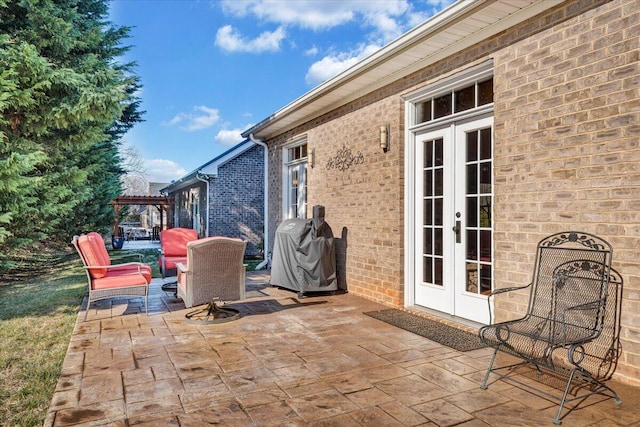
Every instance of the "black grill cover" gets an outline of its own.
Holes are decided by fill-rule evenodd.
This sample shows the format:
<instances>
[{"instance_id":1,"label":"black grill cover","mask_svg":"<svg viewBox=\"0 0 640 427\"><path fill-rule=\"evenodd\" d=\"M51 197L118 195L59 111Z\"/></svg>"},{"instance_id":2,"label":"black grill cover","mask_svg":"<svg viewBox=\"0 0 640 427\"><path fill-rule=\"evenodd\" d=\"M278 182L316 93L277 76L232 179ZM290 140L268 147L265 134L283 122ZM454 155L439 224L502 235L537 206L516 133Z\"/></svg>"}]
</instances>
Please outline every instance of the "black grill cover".
<instances>
[{"instance_id":1,"label":"black grill cover","mask_svg":"<svg viewBox=\"0 0 640 427\"><path fill-rule=\"evenodd\" d=\"M286 220L280 224L276 230L272 260L271 275L271 284L296 291L300 293L337 290L335 246L333 234L330 227L324 220L324 207L314 206L314 219L294 219Z\"/></svg>"}]
</instances>

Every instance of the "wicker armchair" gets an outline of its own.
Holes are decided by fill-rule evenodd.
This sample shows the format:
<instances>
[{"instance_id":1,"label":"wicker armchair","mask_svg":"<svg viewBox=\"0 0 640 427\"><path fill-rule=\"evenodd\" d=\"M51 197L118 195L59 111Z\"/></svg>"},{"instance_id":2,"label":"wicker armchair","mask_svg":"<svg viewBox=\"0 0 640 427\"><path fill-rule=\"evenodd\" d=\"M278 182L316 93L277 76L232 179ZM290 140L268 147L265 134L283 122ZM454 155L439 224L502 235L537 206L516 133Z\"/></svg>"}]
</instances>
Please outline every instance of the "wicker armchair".
<instances>
[{"instance_id":1,"label":"wicker armchair","mask_svg":"<svg viewBox=\"0 0 640 427\"><path fill-rule=\"evenodd\" d=\"M187 264L177 263L178 275L177 296L182 298L187 308L209 303L207 308L194 311L187 314L187 320L196 323L215 323L232 320L239 318L238 310L216 306L216 300L233 301L245 299L245 266L243 262L246 244L243 240L223 237L211 237L187 243Z\"/></svg>"},{"instance_id":2,"label":"wicker armchair","mask_svg":"<svg viewBox=\"0 0 640 427\"><path fill-rule=\"evenodd\" d=\"M91 303L98 300L122 296L137 297L145 297L145 310L148 314L148 286L151 281L151 266L138 262L131 262L120 264L112 264L101 235L95 232L90 232L85 235L74 236L72 242L82 261L87 275L89 295L84 320L86 321L88 311Z\"/></svg>"}]
</instances>

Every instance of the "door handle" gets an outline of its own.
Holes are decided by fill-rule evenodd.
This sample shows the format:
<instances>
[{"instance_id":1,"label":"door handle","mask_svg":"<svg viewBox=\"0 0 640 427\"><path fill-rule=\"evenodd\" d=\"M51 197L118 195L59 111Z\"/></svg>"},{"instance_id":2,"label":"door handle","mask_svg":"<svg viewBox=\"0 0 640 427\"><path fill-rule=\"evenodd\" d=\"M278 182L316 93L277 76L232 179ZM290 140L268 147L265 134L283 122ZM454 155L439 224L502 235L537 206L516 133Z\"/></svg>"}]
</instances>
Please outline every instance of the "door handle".
<instances>
[{"instance_id":1,"label":"door handle","mask_svg":"<svg viewBox=\"0 0 640 427\"><path fill-rule=\"evenodd\" d=\"M461 222L460 220L456 220L455 225L452 229L456 235L456 243L461 243Z\"/></svg>"}]
</instances>

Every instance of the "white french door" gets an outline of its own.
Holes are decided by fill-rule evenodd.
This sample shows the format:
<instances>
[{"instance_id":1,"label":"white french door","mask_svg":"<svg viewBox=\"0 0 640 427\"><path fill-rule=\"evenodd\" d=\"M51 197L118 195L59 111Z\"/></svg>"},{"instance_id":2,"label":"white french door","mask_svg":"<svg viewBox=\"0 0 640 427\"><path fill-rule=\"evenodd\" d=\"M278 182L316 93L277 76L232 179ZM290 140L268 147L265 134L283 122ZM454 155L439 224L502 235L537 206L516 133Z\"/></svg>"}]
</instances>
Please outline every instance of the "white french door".
<instances>
[{"instance_id":1,"label":"white french door","mask_svg":"<svg viewBox=\"0 0 640 427\"><path fill-rule=\"evenodd\" d=\"M415 304L480 323L489 323L486 295L492 288L493 236L492 225L493 175L492 155L493 147L493 117L489 116L454 123L416 135L415 140L415 257Z\"/></svg>"}]
</instances>

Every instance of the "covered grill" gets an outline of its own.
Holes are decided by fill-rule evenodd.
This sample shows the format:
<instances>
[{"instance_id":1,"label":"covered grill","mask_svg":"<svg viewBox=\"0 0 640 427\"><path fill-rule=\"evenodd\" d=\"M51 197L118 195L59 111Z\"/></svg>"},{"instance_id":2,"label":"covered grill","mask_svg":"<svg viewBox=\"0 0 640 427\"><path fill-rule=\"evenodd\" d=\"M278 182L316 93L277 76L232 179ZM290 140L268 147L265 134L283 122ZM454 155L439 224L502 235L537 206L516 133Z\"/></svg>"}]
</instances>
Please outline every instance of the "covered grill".
<instances>
[{"instance_id":1,"label":"covered grill","mask_svg":"<svg viewBox=\"0 0 640 427\"><path fill-rule=\"evenodd\" d=\"M324 220L325 206L313 206L313 219L289 219L281 223L276 230L272 260L271 277L271 285L297 291L300 297L309 292L337 291L338 287L336 275L336 262L334 237L331 228Z\"/></svg>"}]
</instances>

